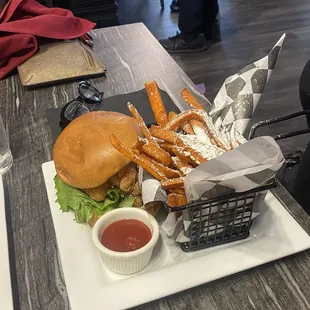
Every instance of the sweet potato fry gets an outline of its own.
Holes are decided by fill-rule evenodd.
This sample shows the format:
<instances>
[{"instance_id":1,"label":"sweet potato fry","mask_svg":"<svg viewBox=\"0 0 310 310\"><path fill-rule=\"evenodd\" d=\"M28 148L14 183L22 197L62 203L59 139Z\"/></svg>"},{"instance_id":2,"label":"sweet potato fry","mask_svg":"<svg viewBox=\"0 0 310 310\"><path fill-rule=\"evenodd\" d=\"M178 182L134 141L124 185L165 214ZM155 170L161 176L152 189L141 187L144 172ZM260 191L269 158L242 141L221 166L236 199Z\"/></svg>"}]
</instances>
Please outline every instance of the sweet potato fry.
<instances>
[{"instance_id":1,"label":"sweet potato fry","mask_svg":"<svg viewBox=\"0 0 310 310\"><path fill-rule=\"evenodd\" d=\"M184 150L186 154L189 153L190 158L194 160L195 162L199 164L203 163L207 161L207 158L206 158L198 152L193 149L189 147L185 147Z\"/></svg>"},{"instance_id":2,"label":"sweet potato fry","mask_svg":"<svg viewBox=\"0 0 310 310\"><path fill-rule=\"evenodd\" d=\"M138 155L140 156L139 157L144 160L147 161L151 162L156 168L160 171L169 179L181 177L181 173L177 170L166 167L163 165L157 162L146 155L142 153Z\"/></svg>"},{"instance_id":3,"label":"sweet potato fry","mask_svg":"<svg viewBox=\"0 0 310 310\"><path fill-rule=\"evenodd\" d=\"M150 133L143 119L139 113L136 109L131 103L127 103L128 108L131 113L136 120L143 134L148 141L156 143L154 139Z\"/></svg>"},{"instance_id":4,"label":"sweet potato fry","mask_svg":"<svg viewBox=\"0 0 310 310\"><path fill-rule=\"evenodd\" d=\"M190 158L189 154L185 154L184 148L179 146L175 146L174 145L173 150L174 155L178 157L182 160L188 163L194 167L198 166L199 164Z\"/></svg>"},{"instance_id":5,"label":"sweet potato fry","mask_svg":"<svg viewBox=\"0 0 310 310\"><path fill-rule=\"evenodd\" d=\"M146 140L139 138L139 139L136 144L135 144L133 148L138 149L136 150L141 151L144 144L145 146L147 140Z\"/></svg>"},{"instance_id":6,"label":"sweet potato fry","mask_svg":"<svg viewBox=\"0 0 310 310\"><path fill-rule=\"evenodd\" d=\"M175 193L171 193L167 195L169 196L168 197L167 202L168 206L172 207L176 207L180 206L178 204L178 198Z\"/></svg>"},{"instance_id":7,"label":"sweet potato fry","mask_svg":"<svg viewBox=\"0 0 310 310\"><path fill-rule=\"evenodd\" d=\"M190 134L195 134L195 133L190 123L183 123L185 124L181 125L181 128L185 133Z\"/></svg>"},{"instance_id":8,"label":"sweet potato fry","mask_svg":"<svg viewBox=\"0 0 310 310\"><path fill-rule=\"evenodd\" d=\"M189 122L192 128L198 139L198 140L207 142L210 141L211 143L211 141L207 128L200 122L196 120L192 120Z\"/></svg>"},{"instance_id":9,"label":"sweet potato fry","mask_svg":"<svg viewBox=\"0 0 310 310\"><path fill-rule=\"evenodd\" d=\"M193 120L197 120L201 122L206 126L210 139L213 139L219 147L220 147L225 151L229 151L231 147L230 146L229 142L225 139L224 135L219 132L213 124L211 119L209 115L201 110L195 109L192 109L182 112L176 116L170 121L167 124L164 129L171 130L169 131L174 131L179 128L180 128L180 126L186 122Z\"/></svg>"},{"instance_id":10,"label":"sweet potato fry","mask_svg":"<svg viewBox=\"0 0 310 310\"><path fill-rule=\"evenodd\" d=\"M169 167L172 163L171 155L161 148L158 144L151 143L147 143L142 146L142 150L145 154L159 162Z\"/></svg>"},{"instance_id":11,"label":"sweet potato fry","mask_svg":"<svg viewBox=\"0 0 310 310\"><path fill-rule=\"evenodd\" d=\"M177 155L180 159L184 160L190 164L194 167L201 164L206 161L208 160L201 155L201 154L194 150L189 147L186 147L174 146L173 150L176 156Z\"/></svg>"},{"instance_id":12,"label":"sweet potato fry","mask_svg":"<svg viewBox=\"0 0 310 310\"><path fill-rule=\"evenodd\" d=\"M171 110L168 114L168 121L172 120L177 114L176 112L172 111Z\"/></svg>"},{"instance_id":13,"label":"sweet potato fry","mask_svg":"<svg viewBox=\"0 0 310 310\"><path fill-rule=\"evenodd\" d=\"M169 121L165 127L165 129L169 130L174 131L181 127L181 125L185 123L186 122L193 120L197 120L202 122L206 125L206 120L209 116L204 112L200 110L194 109L189 109L178 114L170 121Z\"/></svg>"},{"instance_id":14,"label":"sweet potato fry","mask_svg":"<svg viewBox=\"0 0 310 310\"><path fill-rule=\"evenodd\" d=\"M173 146L175 146L171 143L167 142L160 142L158 143L161 148L167 152L172 155L174 155L173 150Z\"/></svg>"},{"instance_id":15,"label":"sweet potato fry","mask_svg":"<svg viewBox=\"0 0 310 310\"><path fill-rule=\"evenodd\" d=\"M187 204L187 200L185 195L180 194L176 193L171 193L168 195L168 199L167 202L168 206L173 207L177 207L182 206Z\"/></svg>"},{"instance_id":16,"label":"sweet potato fry","mask_svg":"<svg viewBox=\"0 0 310 310\"><path fill-rule=\"evenodd\" d=\"M197 100L189 91L189 90L185 88L181 91L181 95L186 102L187 104L196 109L199 109L205 111L205 110L202 106Z\"/></svg>"},{"instance_id":17,"label":"sweet potato fry","mask_svg":"<svg viewBox=\"0 0 310 310\"><path fill-rule=\"evenodd\" d=\"M188 174L193 168L186 160L183 160L176 156L175 156L171 158L176 168L181 171L181 172L184 176Z\"/></svg>"},{"instance_id":18,"label":"sweet potato fry","mask_svg":"<svg viewBox=\"0 0 310 310\"><path fill-rule=\"evenodd\" d=\"M195 133L192 127L189 123L185 123L180 127L185 133L190 134L195 134ZM169 111L168 117L168 121L172 120L172 119L178 114L172 111L170 113Z\"/></svg>"},{"instance_id":19,"label":"sweet potato fry","mask_svg":"<svg viewBox=\"0 0 310 310\"><path fill-rule=\"evenodd\" d=\"M166 177L162 172L158 170L152 162L141 158L132 150L126 146L121 143L115 136L113 133L110 137L110 141L113 147L115 148L121 153L132 161L139 165L157 179L161 181L166 179Z\"/></svg>"},{"instance_id":20,"label":"sweet potato fry","mask_svg":"<svg viewBox=\"0 0 310 310\"><path fill-rule=\"evenodd\" d=\"M185 192L184 188L172 188L167 190L169 191L167 192L171 193L175 193L180 194L185 196Z\"/></svg>"},{"instance_id":21,"label":"sweet potato fry","mask_svg":"<svg viewBox=\"0 0 310 310\"><path fill-rule=\"evenodd\" d=\"M178 188L183 188L184 184L184 178L182 177L178 177L180 178L168 179L162 180L161 183L163 189Z\"/></svg>"},{"instance_id":22,"label":"sweet potato fry","mask_svg":"<svg viewBox=\"0 0 310 310\"><path fill-rule=\"evenodd\" d=\"M157 83L154 81L150 81L146 83L145 82L145 87L154 115L156 121L159 126L164 126L167 124L168 120L167 113L161 97Z\"/></svg>"},{"instance_id":23,"label":"sweet potato fry","mask_svg":"<svg viewBox=\"0 0 310 310\"><path fill-rule=\"evenodd\" d=\"M174 144L179 144L183 145L183 143L180 138L179 138L175 132L162 128L161 127L152 125L150 129L150 133L155 137L167 142Z\"/></svg>"}]
</instances>

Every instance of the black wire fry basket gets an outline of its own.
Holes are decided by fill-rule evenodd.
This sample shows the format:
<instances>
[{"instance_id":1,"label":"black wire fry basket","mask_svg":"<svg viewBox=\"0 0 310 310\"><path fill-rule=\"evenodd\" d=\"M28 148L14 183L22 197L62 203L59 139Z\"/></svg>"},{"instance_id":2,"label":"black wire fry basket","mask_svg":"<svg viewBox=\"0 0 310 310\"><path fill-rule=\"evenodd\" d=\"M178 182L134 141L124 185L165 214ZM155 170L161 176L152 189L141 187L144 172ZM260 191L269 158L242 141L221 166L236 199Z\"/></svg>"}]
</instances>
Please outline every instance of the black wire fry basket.
<instances>
[{"instance_id":1,"label":"black wire fry basket","mask_svg":"<svg viewBox=\"0 0 310 310\"><path fill-rule=\"evenodd\" d=\"M189 227L185 233L189 241L180 244L182 250L186 252L191 252L244 239L248 237L250 233L250 229L252 222L252 216L255 199L259 193L261 194L272 188L276 187L276 181L274 180L268 184L251 190L246 192L229 194L225 196L209 199L201 199L180 207L169 207L166 203L165 206L169 212L178 212L183 211L183 214L189 222Z\"/></svg>"},{"instance_id":2,"label":"black wire fry basket","mask_svg":"<svg viewBox=\"0 0 310 310\"><path fill-rule=\"evenodd\" d=\"M277 186L277 182L275 178L264 185L246 192L229 194L224 196L208 199L201 199L180 207L169 207L166 203L165 206L169 212L178 212L182 211L184 217L189 222L188 228L185 233L188 241L180 244L182 250L186 252L191 252L244 239L250 235L250 230L252 222L253 208L257 196ZM249 135L248 140L253 139L258 128L285 121L302 116L310 116L310 109L302 111L258 122L252 126ZM302 135L310 132L309 128L280 134L273 137L276 141ZM286 162L300 162L301 151L294 152L284 155Z\"/></svg>"},{"instance_id":3,"label":"black wire fry basket","mask_svg":"<svg viewBox=\"0 0 310 310\"><path fill-rule=\"evenodd\" d=\"M250 236L250 230L253 220L253 209L255 201L259 194L263 194L267 191L277 186L277 182L275 178L264 185L242 193L234 193L219 197L208 199L201 199L180 207L169 207L165 202L165 208L170 212L183 212L183 216L188 223L188 228L184 233L188 241L184 242L180 244L182 250L186 252L192 252L223 244L244 239ZM261 127L286 121L301 116L310 116L310 109L283 116L278 117L256 123L251 128L248 139L249 140L254 138L256 130ZM306 128L299 130L280 134L273 137L276 141L293 137L309 133L310 129ZM296 152L284 155L286 163L295 163L300 161L301 151L294 151Z\"/></svg>"}]
</instances>

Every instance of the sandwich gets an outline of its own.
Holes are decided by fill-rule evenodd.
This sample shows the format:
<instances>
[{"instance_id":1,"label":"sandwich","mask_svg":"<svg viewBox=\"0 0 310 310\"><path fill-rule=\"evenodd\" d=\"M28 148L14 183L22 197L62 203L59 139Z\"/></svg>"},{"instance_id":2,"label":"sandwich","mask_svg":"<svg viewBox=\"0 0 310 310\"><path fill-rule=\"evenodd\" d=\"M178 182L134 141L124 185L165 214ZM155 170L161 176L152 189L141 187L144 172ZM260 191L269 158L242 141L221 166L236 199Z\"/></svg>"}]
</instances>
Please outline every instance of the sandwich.
<instances>
[{"instance_id":1,"label":"sandwich","mask_svg":"<svg viewBox=\"0 0 310 310\"><path fill-rule=\"evenodd\" d=\"M125 146L132 148L138 143L138 134L135 119L120 113L109 111L94 111L83 115L72 121L60 134L53 148L53 157L57 174L54 179L57 193L57 200L63 212L74 211L77 223L89 223L92 227L97 219L106 212L115 208L124 207L138 207L142 205L141 193L138 181L138 167L113 147L110 142L110 137L113 133Z\"/></svg>"}]
</instances>

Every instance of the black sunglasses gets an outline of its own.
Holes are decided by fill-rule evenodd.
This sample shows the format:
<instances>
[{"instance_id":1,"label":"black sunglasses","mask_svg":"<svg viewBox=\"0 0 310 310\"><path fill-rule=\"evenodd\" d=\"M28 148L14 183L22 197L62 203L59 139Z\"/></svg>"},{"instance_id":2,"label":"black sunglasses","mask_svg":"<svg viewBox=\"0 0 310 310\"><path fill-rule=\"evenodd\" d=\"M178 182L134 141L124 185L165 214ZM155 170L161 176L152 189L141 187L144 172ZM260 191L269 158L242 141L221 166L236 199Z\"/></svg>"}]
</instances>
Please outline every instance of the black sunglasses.
<instances>
[{"instance_id":1,"label":"black sunglasses","mask_svg":"<svg viewBox=\"0 0 310 310\"><path fill-rule=\"evenodd\" d=\"M69 102L62 108L60 116L60 127L64 128L74 119L88 112L92 111L96 104L101 103L102 99L104 93L100 91L88 82L87 81L83 81L79 83L78 88L79 96L75 99Z\"/></svg>"}]
</instances>

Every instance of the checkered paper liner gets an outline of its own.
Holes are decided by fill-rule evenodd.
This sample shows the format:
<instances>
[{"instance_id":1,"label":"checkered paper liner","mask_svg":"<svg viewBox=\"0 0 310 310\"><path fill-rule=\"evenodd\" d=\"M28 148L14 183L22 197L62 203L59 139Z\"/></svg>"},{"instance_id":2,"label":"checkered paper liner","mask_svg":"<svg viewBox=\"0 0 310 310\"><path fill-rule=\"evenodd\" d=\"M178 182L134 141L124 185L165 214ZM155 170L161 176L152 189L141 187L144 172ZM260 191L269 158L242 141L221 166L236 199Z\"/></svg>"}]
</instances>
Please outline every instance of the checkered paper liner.
<instances>
[{"instance_id":1,"label":"checkered paper liner","mask_svg":"<svg viewBox=\"0 0 310 310\"><path fill-rule=\"evenodd\" d=\"M281 50L286 34L283 34L282 36L272 49L268 55L248 65L236 74L229 77L225 80L214 100L211 111L209 112L214 122L218 127L222 125L229 130L233 124L240 133L244 133L245 130L257 106L274 68Z\"/></svg>"},{"instance_id":2,"label":"checkered paper liner","mask_svg":"<svg viewBox=\"0 0 310 310\"><path fill-rule=\"evenodd\" d=\"M273 177L283 164L284 159L278 144L270 137L259 137L243 144L231 151L210 160L193 169L185 178L184 185L187 198L189 202L199 199L207 199L222 196L233 190L237 192L242 192L256 188L264 184ZM214 123L218 128L223 127L229 132L236 135L236 140L240 140L238 135L243 134L253 114L278 58L285 37L285 33L267 56L247 66L238 73L226 79L215 99L210 114ZM169 237L178 234L176 241L181 242L188 242L187 232L191 224L187 211L183 211L183 215L178 219L175 213L170 213L162 227ZM156 201L167 201L167 193L160 187L160 182L141 169L140 176L142 191L142 197L144 204Z\"/></svg>"}]
</instances>

